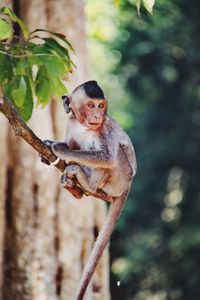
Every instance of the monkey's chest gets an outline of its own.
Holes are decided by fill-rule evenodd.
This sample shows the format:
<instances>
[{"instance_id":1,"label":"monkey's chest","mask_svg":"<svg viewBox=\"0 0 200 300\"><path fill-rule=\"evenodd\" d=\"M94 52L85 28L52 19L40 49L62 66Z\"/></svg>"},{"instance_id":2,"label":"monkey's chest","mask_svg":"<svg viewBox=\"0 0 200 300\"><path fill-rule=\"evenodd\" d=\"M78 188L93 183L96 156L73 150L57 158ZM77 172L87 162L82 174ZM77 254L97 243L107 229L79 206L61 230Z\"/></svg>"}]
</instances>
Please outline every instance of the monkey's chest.
<instances>
[{"instance_id":1,"label":"monkey's chest","mask_svg":"<svg viewBox=\"0 0 200 300\"><path fill-rule=\"evenodd\" d=\"M76 127L76 126L69 128L67 135L66 141L68 146L72 149L89 151L90 150L100 150L101 148L101 146L98 134L95 131L89 130L84 126L80 125Z\"/></svg>"},{"instance_id":2,"label":"monkey's chest","mask_svg":"<svg viewBox=\"0 0 200 300\"><path fill-rule=\"evenodd\" d=\"M71 139L67 142L68 147L71 149L76 150L80 150L80 146L79 145L76 141L77 140L74 140L73 138Z\"/></svg>"}]
</instances>

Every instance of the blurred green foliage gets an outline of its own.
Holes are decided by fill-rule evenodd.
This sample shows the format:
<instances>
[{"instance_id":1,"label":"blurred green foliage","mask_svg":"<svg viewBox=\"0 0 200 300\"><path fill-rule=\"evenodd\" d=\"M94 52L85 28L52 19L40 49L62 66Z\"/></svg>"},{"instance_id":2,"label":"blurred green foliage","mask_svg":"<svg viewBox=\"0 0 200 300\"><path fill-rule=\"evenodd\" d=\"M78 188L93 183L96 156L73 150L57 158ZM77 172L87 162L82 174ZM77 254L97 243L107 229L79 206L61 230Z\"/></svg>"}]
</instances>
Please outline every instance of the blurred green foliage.
<instances>
[{"instance_id":1,"label":"blurred green foliage","mask_svg":"<svg viewBox=\"0 0 200 300\"><path fill-rule=\"evenodd\" d=\"M200 276L199 272L200 258L200 234L199 230L200 222L200 111L200 41L199 34L200 30L199 1L195 0L188 1L184 0L157 0L154 9L153 16L149 15L142 7L139 16L131 0L120 1L119 10L112 6L112 1L93 1L89 0L87 9L91 26L90 32L91 38L90 46L93 62L93 67L98 80L103 87L110 102L110 112L127 130L133 141L136 151L138 163L138 173L134 180L132 191L117 230L114 234L111 245L111 255L112 271L111 278L112 300L200 300Z\"/></svg>"}]
</instances>

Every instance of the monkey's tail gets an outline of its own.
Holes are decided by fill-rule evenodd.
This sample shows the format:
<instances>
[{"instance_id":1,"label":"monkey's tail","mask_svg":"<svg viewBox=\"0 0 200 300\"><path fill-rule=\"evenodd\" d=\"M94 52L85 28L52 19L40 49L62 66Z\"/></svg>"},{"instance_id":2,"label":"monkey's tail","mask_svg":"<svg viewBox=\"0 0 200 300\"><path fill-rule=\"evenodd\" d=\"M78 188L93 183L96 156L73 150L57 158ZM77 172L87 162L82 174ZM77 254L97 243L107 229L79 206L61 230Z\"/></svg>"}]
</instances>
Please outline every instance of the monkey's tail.
<instances>
[{"instance_id":1,"label":"monkey's tail","mask_svg":"<svg viewBox=\"0 0 200 300\"><path fill-rule=\"evenodd\" d=\"M89 259L85 267L76 297L76 300L82 300L85 292L97 265L102 253L109 241L113 231L121 213L127 197L128 193L128 191L126 191L119 197L114 200L110 207L108 214L107 219L101 230L95 243L92 251L89 257Z\"/></svg>"}]
</instances>

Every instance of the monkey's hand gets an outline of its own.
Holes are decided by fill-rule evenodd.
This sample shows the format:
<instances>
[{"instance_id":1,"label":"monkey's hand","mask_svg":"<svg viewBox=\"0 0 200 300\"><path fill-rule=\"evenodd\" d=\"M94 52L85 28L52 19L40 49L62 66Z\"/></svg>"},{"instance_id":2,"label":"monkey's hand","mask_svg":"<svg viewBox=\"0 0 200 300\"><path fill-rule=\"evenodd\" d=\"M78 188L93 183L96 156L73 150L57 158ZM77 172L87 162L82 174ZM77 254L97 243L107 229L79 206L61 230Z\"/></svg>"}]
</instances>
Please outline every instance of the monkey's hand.
<instances>
[{"instance_id":1,"label":"monkey's hand","mask_svg":"<svg viewBox=\"0 0 200 300\"><path fill-rule=\"evenodd\" d=\"M73 178L77 176L78 174L78 173L82 172L82 170L80 166L76 164L72 164L68 166L67 166L65 170L66 175L67 173L68 178Z\"/></svg>"},{"instance_id":2,"label":"monkey's hand","mask_svg":"<svg viewBox=\"0 0 200 300\"><path fill-rule=\"evenodd\" d=\"M44 156L40 155L41 162L46 164L49 165L50 165L50 163ZM55 141L48 140L44 140L43 143L48 146L51 147L51 146L54 142Z\"/></svg>"},{"instance_id":3,"label":"monkey's hand","mask_svg":"<svg viewBox=\"0 0 200 300\"><path fill-rule=\"evenodd\" d=\"M62 174L60 181L61 184L64 188L69 187L74 187L75 185L75 183L73 179L69 178L67 174Z\"/></svg>"},{"instance_id":4,"label":"monkey's hand","mask_svg":"<svg viewBox=\"0 0 200 300\"><path fill-rule=\"evenodd\" d=\"M66 153L68 149L68 147L66 143L62 142L53 142L51 145L52 152L57 156L60 158L61 155Z\"/></svg>"},{"instance_id":5,"label":"monkey's hand","mask_svg":"<svg viewBox=\"0 0 200 300\"><path fill-rule=\"evenodd\" d=\"M81 199L83 195L83 191L80 185L78 187L77 184L78 184L77 180L75 176L75 175L76 174L71 174L70 170L68 173L69 165L65 170L61 177L61 185L71 193L72 193L73 196L78 199ZM72 167L71 165L70 167ZM71 172L73 173L73 171Z\"/></svg>"},{"instance_id":6,"label":"monkey's hand","mask_svg":"<svg viewBox=\"0 0 200 300\"><path fill-rule=\"evenodd\" d=\"M97 187L95 184L95 182L92 182L91 177L86 174L86 172L84 172L80 165L73 163L69 165L68 165L65 170L65 174L67 174L67 177L73 180L75 180L76 179L81 187L85 192L91 193L95 193L97 189Z\"/></svg>"}]
</instances>

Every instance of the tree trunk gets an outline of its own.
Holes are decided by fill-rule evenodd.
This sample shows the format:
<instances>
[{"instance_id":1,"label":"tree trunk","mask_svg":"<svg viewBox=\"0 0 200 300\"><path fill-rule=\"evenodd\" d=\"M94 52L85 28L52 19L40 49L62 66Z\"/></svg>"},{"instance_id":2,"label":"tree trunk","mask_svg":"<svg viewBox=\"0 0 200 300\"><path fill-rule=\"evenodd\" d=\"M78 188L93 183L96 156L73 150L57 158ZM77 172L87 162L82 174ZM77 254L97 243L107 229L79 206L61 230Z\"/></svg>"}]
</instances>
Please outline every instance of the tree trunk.
<instances>
[{"instance_id":1,"label":"tree trunk","mask_svg":"<svg viewBox=\"0 0 200 300\"><path fill-rule=\"evenodd\" d=\"M0 243L0 249L4 249L3 270L4 279L2 300L73 300L79 282L83 267L91 250L94 240L104 220L106 211L103 201L87 197L76 201L67 191L60 188L59 183L60 174L55 170L45 166L41 163L36 153L22 140L18 137L13 136L4 117L0 115L0 154L3 158L0 167L0 184L1 228L6 230L1 230ZM90 78L90 71L86 40L84 5L83 0L30 0L24 1L19 1L20 15L31 30L38 28L43 28L64 33L72 43L76 51L73 59L77 67L67 83L67 87L71 89ZM64 140L66 120L60 101L54 101L44 109L38 108L34 113L29 124L35 133L43 139L53 139ZM85 300L109 299L108 276L108 256L106 252L98 267L92 283L88 289ZM0 6L4 6L6 1L1 1ZM2 261L0 255L0 267Z\"/></svg>"}]
</instances>

